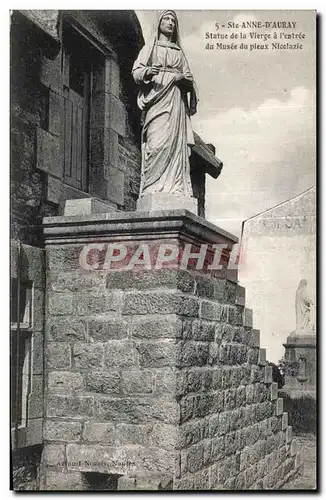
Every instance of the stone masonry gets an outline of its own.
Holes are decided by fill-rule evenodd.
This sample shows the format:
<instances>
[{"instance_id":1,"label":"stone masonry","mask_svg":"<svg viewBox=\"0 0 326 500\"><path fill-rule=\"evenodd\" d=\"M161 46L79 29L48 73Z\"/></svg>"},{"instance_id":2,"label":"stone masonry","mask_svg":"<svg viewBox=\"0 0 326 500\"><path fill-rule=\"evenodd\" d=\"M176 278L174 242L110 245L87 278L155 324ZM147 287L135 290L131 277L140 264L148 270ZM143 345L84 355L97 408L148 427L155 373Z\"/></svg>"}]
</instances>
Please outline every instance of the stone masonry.
<instances>
[{"instance_id":1,"label":"stone masonry","mask_svg":"<svg viewBox=\"0 0 326 500\"><path fill-rule=\"evenodd\" d=\"M277 489L299 468L299 459L276 386L272 381L271 367L267 366L264 349L260 349L259 331L252 329L252 311L245 307L245 289L226 278L225 265L215 274L197 270L193 260L186 269L177 268L113 270L105 269L103 249L112 242L156 245L167 241L183 248L185 242L193 244L193 250L198 252L200 243L212 244L224 242L231 248L236 238L185 210L153 213L100 214L86 217L53 217L45 219L47 266L46 359L44 448L41 471L42 489L86 490L87 472L119 475L119 490L155 489L192 490L232 490ZM80 264L85 245L95 245L87 271Z\"/></svg>"}]
</instances>

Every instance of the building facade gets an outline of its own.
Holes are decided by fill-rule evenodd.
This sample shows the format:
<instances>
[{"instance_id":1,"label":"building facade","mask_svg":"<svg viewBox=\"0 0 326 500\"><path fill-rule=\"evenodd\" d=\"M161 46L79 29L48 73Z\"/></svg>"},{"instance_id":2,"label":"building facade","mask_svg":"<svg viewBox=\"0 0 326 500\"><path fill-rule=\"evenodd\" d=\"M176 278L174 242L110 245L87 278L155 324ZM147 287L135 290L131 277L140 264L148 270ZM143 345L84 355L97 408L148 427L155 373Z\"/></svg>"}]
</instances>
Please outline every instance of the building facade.
<instances>
[{"instance_id":1,"label":"building facade","mask_svg":"<svg viewBox=\"0 0 326 500\"><path fill-rule=\"evenodd\" d=\"M131 76L132 64L144 42L139 22L133 11L81 11L15 10L11 16L11 289L11 425L12 447L16 454L24 449L29 457L35 447L41 451L43 440L44 373L43 367L46 264L42 223L43 217L62 215L67 200L88 200L91 212L122 211L135 211L140 185L140 114L136 104L137 88ZM205 173L217 178L223 165L214 155L214 146L205 144L198 135L191 156L191 172L194 195L198 200L198 214L205 216Z\"/></svg>"}]
</instances>

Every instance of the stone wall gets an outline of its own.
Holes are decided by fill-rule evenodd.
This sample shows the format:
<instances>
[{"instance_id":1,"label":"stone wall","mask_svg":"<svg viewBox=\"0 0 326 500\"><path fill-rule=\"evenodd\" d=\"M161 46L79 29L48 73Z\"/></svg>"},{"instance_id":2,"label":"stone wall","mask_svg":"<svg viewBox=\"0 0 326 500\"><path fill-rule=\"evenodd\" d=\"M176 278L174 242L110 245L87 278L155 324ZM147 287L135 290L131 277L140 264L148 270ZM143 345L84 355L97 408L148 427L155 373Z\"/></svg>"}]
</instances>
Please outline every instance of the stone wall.
<instances>
[{"instance_id":1,"label":"stone wall","mask_svg":"<svg viewBox=\"0 0 326 500\"><path fill-rule=\"evenodd\" d=\"M259 332L252 329L252 311L245 308L244 288L224 278L205 275L193 269L130 270L120 271L97 269L86 271L79 266L79 257L83 245L54 242L52 220L49 224L49 243L47 247L47 279L48 301L46 337L46 414L43 463L43 489L85 489L85 474L92 472L120 475L119 489L157 489L159 483L176 490L193 489L276 489L298 469L299 462L277 387L272 381L272 368L266 365L265 351L259 347ZM158 231L153 222L153 232Z\"/></svg>"},{"instance_id":2,"label":"stone wall","mask_svg":"<svg viewBox=\"0 0 326 500\"><path fill-rule=\"evenodd\" d=\"M36 11L14 11L11 17L11 162L12 237L23 238L28 243L40 242L41 236L39 229L44 216L58 215L63 212L65 201L69 199L83 198L92 196L107 201L115 209L134 210L139 189L140 177L140 149L139 112L136 107L136 90L130 74L133 61L142 43L142 35L136 18L132 11L118 14L121 31L126 31L132 42L127 53L124 44L126 39L113 36L110 26L116 24L113 11L106 16L98 11ZM63 130L62 113L64 95L62 65L63 44L62 40L63 24L77 26L90 47L98 46L97 54L100 64L93 72L90 126L89 188L82 191L66 184L63 173L62 134Z\"/></svg>"},{"instance_id":3,"label":"stone wall","mask_svg":"<svg viewBox=\"0 0 326 500\"><path fill-rule=\"evenodd\" d=\"M31 319L30 328L18 330L13 324L17 320L11 317L11 341L16 345L18 332L21 346L20 357L25 366L20 365L19 378L23 380L22 388L14 400L17 406L21 408L21 420L16 429L14 421L11 430L11 444L13 452L13 489L33 489L30 483L31 479L35 485L43 440L43 411L44 407L43 386L43 362L45 289L45 271L44 250L26 245L21 245L20 258L18 256L18 241L11 241L11 280L16 280L19 273L21 284L28 284L32 292L31 313ZM12 353L11 362L11 369L16 371L16 353ZM17 392L13 384L14 377L12 377L11 396ZM17 296L12 295L10 299L17 304ZM26 349L25 353L21 351L24 347ZM16 403L19 397L21 403ZM12 414L16 414L13 407Z\"/></svg>"}]
</instances>

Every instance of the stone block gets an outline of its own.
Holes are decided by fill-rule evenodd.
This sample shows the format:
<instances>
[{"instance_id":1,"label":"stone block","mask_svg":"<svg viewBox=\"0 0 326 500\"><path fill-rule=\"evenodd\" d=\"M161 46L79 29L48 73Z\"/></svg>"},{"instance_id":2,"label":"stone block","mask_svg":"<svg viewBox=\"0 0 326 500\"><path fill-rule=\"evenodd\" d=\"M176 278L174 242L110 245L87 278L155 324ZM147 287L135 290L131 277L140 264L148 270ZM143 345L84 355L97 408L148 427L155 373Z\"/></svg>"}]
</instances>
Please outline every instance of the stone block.
<instances>
[{"instance_id":1,"label":"stone block","mask_svg":"<svg viewBox=\"0 0 326 500\"><path fill-rule=\"evenodd\" d=\"M236 304L244 307L245 305L245 288L239 285L237 285L236 292Z\"/></svg>"},{"instance_id":2,"label":"stone block","mask_svg":"<svg viewBox=\"0 0 326 500\"><path fill-rule=\"evenodd\" d=\"M95 341L101 342L105 342L109 340L117 340L126 339L128 336L128 324L126 321L122 321L118 319L105 319L100 318L96 319L88 320L88 335Z\"/></svg>"},{"instance_id":3,"label":"stone block","mask_svg":"<svg viewBox=\"0 0 326 500\"><path fill-rule=\"evenodd\" d=\"M196 398L194 410L194 416L198 418L204 417L207 415L220 412L223 408L224 402L224 396L222 391L214 393L203 393L199 394Z\"/></svg>"},{"instance_id":4,"label":"stone block","mask_svg":"<svg viewBox=\"0 0 326 500\"><path fill-rule=\"evenodd\" d=\"M179 479L174 479L173 486L173 490L182 491L186 491L193 490L194 488L194 474L189 473L184 475Z\"/></svg>"},{"instance_id":5,"label":"stone block","mask_svg":"<svg viewBox=\"0 0 326 500\"><path fill-rule=\"evenodd\" d=\"M152 442L152 438L153 424L128 424L122 423L117 425L116 430L116 443L124 445L137 445L150 446Z\"/></svg>"},{"instance_id":6,"label":"stone block","mask_svg":"<svg viewBox=\"0 0 326 500\"><path fill-rule=\"evenodd\" d=\"M52 272L48 273L48 286L51 291L60 292L76 292L84 290L103 289L105 284L104 281L104 273L101 271L95 271L91 272L80 269L80 270L71 272L67 271L63 272Z\"/></svg>"},{"instance_id":7,"label":"stone block","mask_svg":"<svg viewBox=\"0 0 326 500\"><path fill-rule=\"evenodd\" d=\"M236 457L235 456L231 456L226 458L219 463L218 474L218 482L223 485L225 484L227 480L233 476L235 476L238 471L237 470L236 461Z\"/></svg>"},{"instance_id":8,"label":"stone block","mask_svg":"<svg viewBox=\"0 0 326 500\"><path fill-rule=\"evenodd\" d=\"M150 319L140 317L138 318L135 316L131 324L130 329L132 338L136 339L149 340L153 340L161 338L181 338L182 334L183 324L181 320L174 315L170 315L166 318L158 316Z\"/></svg>"},{"instance_id":9,"label":"stone block","mask_svg":"<svg viewBox=\"0 0 326 500\"><path fill-rule=\"evenodd\" d=\"M203 468L204 464L204 446L202 442L200 442L187 448L186 453L186 470L190 472L194 472L198 471Z\"/></svg>"},{"instance_id":10,"label":"stone block","mask_svg":"<svg viewBox=\"0 0 326 500\"><path fill-rule=\"evenodd\" d=\"M26 446L33 446L37 444L42 444L43 442L43 417L39 418L29 419L27 424L26 431Z\"/></svg>"},{"instance_id":11,"label":"stone block","mask_svg":"<svg viewBox=\"0 0 326 500\"><path fill-rule=\"evenodd\" d=\"M62 178L62 160L60 150L60 140L57 136L53 135L46 131L40 128L37 128L36 138L37 150L37 157L36 168L44 172L60 179Z\"/></svg>"},{"instance_id":12,"label":"stone block","mask_svg":"<svg viewBox=\"0 0 326 500\"><path fill-rule=\"evenodd\" d=\"M266 365L264 369L264 383L267 384L271 384L273 383L272 370L272 366Z\"/></svg>"},{"instance_id":13,"label":"stone block","mask_svg":"<svg viewBox=\"0 0 326 500\"><path fill-rule=\"evenodd\" d=\"M66 422L58 420L46 420L44 426L44 439L47 441L80 441L82 429L81 422Z\"/></svg>"},{"instance_id":14,"label":"stone block","mask_svg":"<svg viewBox=\"0 0 326 500\"><path fill-rule=\"evenodd\" d=\"M62 293L53 293L49 293L48 307L48 311L50 315L55 315L61 316L66 315L70 315L73 313L74 305L74 298L72 294Z\"/></svg>"},{"instance_id":15,"label":"stone block","mask_svg":"<svg viewBox=\"0 0 326 500\"><path fill-rule=\"evenodd\" d=\"M137 201L137 211L143 211L150 212L169 209L170 210L175 210L182 209L187 210L197 215L198 211L198 204L197 199L193 197L187 196L181 194L179 195L167 193L155 193L153 194L149 194L144 196ZM185 268L187 267L187 263L185 263Z\"/></svg>"},{"instance_id":16,"label":"stone block","mask_svg":"<svg viewBox=\"0 0 326 500\"><path fill-rule=\"evenodd\" d=\"M62 96L50 90L49 93L49 109L48 130L49 132L59 137L61 132L61 114L63 98Z\"/></svg>"},{"instance_id":17,"label":"stone block","mask_svg":"<svg viewBox=\"0 0 326 500\"><path fill-rule=\"evenodd\" d=\"M271 401L277 400L278 396L278 386L277 382L273 382L271 385L270 390L270 395Z\"/></svg>"},{"instance_id":18,"label":"stone block","mask_svg":"<svg viewBox=\"0 0 326 500\"><path fill-rule=\"evenodd\" d=\"M285 411L282 415L282 430L286 430L286 429L288 426L288 413L286 412Z\"/></svg>"},{"instance_id":19,"label":"stone block","mask_svg":"<svg viewBox=\"0 0 326 500\"><path fill-rule=\"evenodd\" d=\"M105 114L107 121L108 128L110 128L119 134L120 136L125 137L126 133L126 112L124 104L120 101L118 97L117 97L112 94L106 94L106 114Z\"/></svg>"},{"instance_id":20,"label":"stone block","mask_svg":"<svg viewBox=\"0 0 326 500\"><path fill-rule=\"evenodd\" d=\"M61 51L60 54L53 60L43 56L40 73L40 81L46 86L52 89L57 92L62 92L61 67Z\"/></svg>"},{"instance_id":21,"label":"stone block","mask_svg":"<svg viewBox=\"0 0 326 500\"><path fill-rule=\"evenodd\" d=\"M43 361L44 361L43 357L44 347L43 342L44 336L43 332L34 332L33 335L33 345L32 368L32 373L36 375L41 375L43 372Z\"/></svg>"},{"instance_id":22,"label":"stone block","mask_svg":"<svg viewBox=\"0 0 326 500\"><path fill-rule=\"evenodd\" d=\"M48 417L66 417L73 418L92 417L94 413L94 398L89 396L48 396L47 401L46 409Z\"/></svg>"},{"instance_id":23,"label":"stone block","mask_svg":"<svg viewBox=\"0 0 326 500\"><path fill-rule=\"evenodd\" d=\"M244 308L244 326L247 327L253 327L253 313L252 309L246 308Z\"/></svg>"},{"instance_id":24,"label":"stone block","mask_svg":"<svg viewBox=\"0 0 326 500\"><path fill-rule=\"evenodd\" d=\"M45 470L45 489L52 491L82 491L87 489L87 482L85 477L82 473L78 472L68 472L66 471L62 472L50 470Z\"/></svg>"},{"instance_id":25,"label":"stone block","mask_svg":"<svg viewBox=\"0 0 326 500\"><path fill-rule=\"evenodd\" d=\"M198 420L193 420L189 422L184 423L183 425L179 427L179 446L181 449L186 448L191 445L199 442L202 438L202 423L201 419L196 419ZM209 425L209 423L206 424Z\"/></svg>"},{"instance_id":26,"label":"stone block","mask_svg":"<svg viewBox=\"0 0 326 500\"><path fill-rule=\"evenodd\" d=\"M278 416L282 415L283 411L283 400L282 398L278 398L276 402L276 415Z\"/></svg>"},{"instance_id":27,"label":"stone block","mask_svg":"<svg viewBox=\"0 0 326 500\"><path fill-rule=\"evenodd\" d=\"M93 472L106 473L109 469L111 474L128 475L129 473L146 475L154 470L159 473L166 474L173 474L175 469L175 452L156 448L137 445L129 446L98 446L98 444L71 444L67 445L66 451L67 457L67 470L80 470L86 472Z\"/></svg>"},{"instance_id":28,"label":"stone block","mask_svg":"<svg viewBox=\"0 0 326 500\"><path fill-rule=\"evenodd\" d=\"M61 245L59 246L54 246L47 249L47 257L46 264L48 270L60 271L62 272L66 270L71 271L75 271L80 268L79 258L82 251L85 245L75 246L74 247Z\"/></svg>"},{"instance_id":29,"label":"stone block","mask_svg":"<svg viewBox=\"0 0 326 500\"><path fill-rule=\"evenodd\" d=\"M65 200L64 215L66 216L87 215L103 213L110 213L116 211L116 205L108 201L104 201L95 197L89 196L85 198L79 198L67 199Z\"/></svg>"},{"instance_id":30,"label":"stone block","mask_svg":"<svg viewBox=\"0 0 326 500\"><path fill-rule=\"evenodd\" d=\"M172 369L172 368L167 367L162 369L156 369L153 371L154 383L153 391L155 396L159 395L174 394L183 394L183 379L179 377L180 372Z\"/></svg>"},{"instance_id":31,"label":"stone block","mask_svg":"<svg viewBox=\"0 0 326 500\"><path fill-rule=\"evenodd\" d=\"M43 464L46 466L55 466L59 467L59 463L62 467L65 460L65 448L63 444L48 444L44 447L43 454Z\"/></svg>"},{"instance_id":32,"label":"stone block","mask_svg":"<svg viewBox=\"0 0 326 500\"><path fill-rule=\"evenodd\" d=\"M224 438L224 442L225 454L226 456L234 454L239 450L240 444L240 436L238 432L233 431L231 432L226 434Z\"/></svg>"},{"instance_id":33,"label":"stone block","mask_svg":"<svg viewBox=\"0 0 326 500\"><path fill-rule=\"evenodd\" d=\"M237 306L233 307L229 307L228 310L228 323L231 325L239 326L243 326L244 314L244 308L241 306Z\"/></svg>"},{"instance_id":34,"label":"stone block","mask_svg":"<svg viewBox=\"0 0 326 500\"><path fill-rule=\"evenodd\" d=\"M260 347L260 330L256 329L253 329L252 331L252 335L250 345L252 347Z\"/></svg>"},{"instance_id":35,"label":"stone block","mask_svg":"<svg viewBox=\"0 0 326 500\"><path fill-rule=\"evenodd\" d=\"M131 270L122 271L119 273L112 272L107 274L107 288L111 289L129 290L127 289L143 290L147 291L151 289L161 288L179 290L188 293L192 293L194 290L194 279L189 272L177 269L169 268L147 270L140 268L135 268ZM158 252L157 245L153 244L153 252ZM140 245L136 247L139 249Z\"/></svg>"},{"instance_id":36,"label":"stone block","mask_svg":"<svg viewBox=\"0 0 326 500\"><path fill-rule=\"evenodd\" d=\"M125 193L124 185L125 183L125 174L118 169L110 165L106 172L105 177L106 182L107 180L106 187L106 194L109 201L117 204L123 206L125 201L124 193Z\"/></svg>"},{"instance_id":37,"label":"stone block","mask_svg":"<svg viewBox=\"0 0 326 500\"><path fill-rule=\"evenodd\" d=\"M258 365L263 366L265 366L266 362L266 349L264 348L260 348L259 351L258 361Z\"/></svg>"},{"instance_id":38,"label":"stone block","mask_svg":"<svg viewBox=\"0 0 326 500\"><path fill-rule=\"evenodd\" d=\"M140 293L130 293L125 294L123 302L123 306L122 313L126 315L153 314L177 314L185 316L198 316L199 304L198 300L192 297L176 295L175 293L160 292Z\"/></svg>"},{"instance_id":39,"label":"stone block","mask_svg":"<svg viewBox=\"0 0 326 500\"><path fill-rule=\"evenodd\" d=\"M180 368L186 367L201 366L206 365L208 361L209 355L209 343L199 342L185 341L187 342L179 342L173 349L177 349L176 362L176 366Z\"/></svg>"},{"instance_id":40,"label":"stone block","mask_svg":"<svg viewBox=\"0 0 326 500\"><path fill-rule=\"evenodd\" d=\"M242 335L241 340L240 342L249 347L253 347L252 344L252 331L253 331L251 327L238 327ZM237 340L238 342L240 341L238 340Z\"/></svg>"},{"instance_id":41,"label":"stone block","mask_svg":"<svg viewBox=\"0 0 326 500\"><path fill-rule=\"evenodd\" d=\"M136 478L135 477L131 477L124 475L123 475L118 478L118 491L135 491L137 488Z\"/></svg>"},{"instance_id":42,"label":"stone block","mask_svg":"<svg viewBox=\"0 0 326 500\"><path fill-rule=\"evenodd\" d=\"M111 293L99 291L98 293L93 292L83 293L77 294L76 298L77 308L77 314L83 316L85 315L102 314L110 312L118 311L120 304L120 295L118 294Z\"/></svg>"},{"instance_id":43,"label":"stone block","mask_svg":"<svg viewBox=\"0 0 326 500\"><path fill-rule=\"evenodd\" d=\"M290 454L291 452L291 457L294 457L295 455L299 455L300 452L297 451L297 442L294 438L291 443ZM300 456L298 460L300 463Z\"/></svg>"},{"instance_id":44,"label":"stone block","mask_svg":"<svg viewBox=\"0 0 326 500\"><path fill-rule=\"evenodd\" d=\"M21 267L20 265L21 279L24 281L33 281L34 289L37 289L44 294L45 276L45 254L43 249L22 244L21 247ZM17 258L18 244L12 239L11 248L11 277L17 277ZM41 328L43 331L43 326Z\"/></svg>"},{"instance_id":45,"label":"stone block","mask_svg":"<svg viewBox=\"0 0 326 500\"><path fill-rule=\"evenodd\" d=\"M47 183L46 200L51 203L53 203L59 205L61 199L62 193L62 181L48 174L47 179Z\"/></svg>"},{"instance_id":46,"label":"stone block","mask_svg":"<svg viewBox=\"0 0 326 500\"><path fill-rule=\"evenodd\" d=\"M233 281L227 279L225 280L224 293L224 302L227 304L234 304L236 303L237 291L237 287L238 285Z\"/></svg>"},{"instance_id":47,"label":"stone block","mask_svg":"<svg viewBox=\"0 0 326 500\"><path fill-rule=\"evenodd\" d=\"M210 365L214 365L218 364L219 356L219 346L217 343L213 342L212 341L209 345L209 353L208 364Z\"/></svg>"},{"instance_id":48,"label":"stone block","mask_svg":"<svg viewBox=\"0 0 326 500\"><path fill-rule=\"evenodd\" d=\"M122 393L127 394L142 394L151 393L153 389L153 377L152 372L143 370L139 371L134 370L132 371L123 371L121 375L121 381Z\"/></svg>"},{"instance_id":49,"label":"stone block","mask_svg":"<svg viewBox=\"0 0 326 500\"><path fill-rule=\"evenodd\" d=\"M154 423L152 428L151 439L152 445L161 448L168 450L179 448L179 435L180 429L176 426L170 424L158 423Z\"/></svg>"},{"instance_id":50,"label":"stone block","mask_svg":"<svg viewBox=\"0 0 326 500\"><path fill-rule=\"evenodd\" d=\"M241 386L236 389L236 406L239 407L244 406L246 403L246 386Z\"/></svg>"},{"instance_id":51,"label":"stone block","mask_svg":"<svg viewBox=\"0 0 326 500\"><path fill-rule=\"evenodd\" d=\"M193 340L196 340L206 342L211 342L214 340L215 336L215 322L209 322L198 320L194 320L192 323L192 330L190 335Z\"/></svg>"},{"instance_id":52,"label":"stone block","mask_svg":"<svg viewBox=\"0 0 326 500\"><path fill-rule=\"evenodd\" d=\"M49 393L60 395L70 395L74 393L83 391L84 387L83 378L81 374L77 373L60 371L60 372L51 371L48 375L48 389Z\"/></svg>"},{"instance_id":53,"label":"stone block","mask_svg":"<svg viewBox=\"0 0 326 500\"><path fill-rule=\"evenodd\" d=\"M85 422L83 432L83 439L88 442L94 442L103 444L108 445L114 445L117 438L117 435L114 424L110 423L89 422Z\"/></svg>"},{"instance_id":54,"label":"stone block","mask_svg":"<svg viewBox=\"0 0 326 500\"><path fill-rule=\"evenodd\" d=\"M201 305L200 316L201 318L205 320L218 321L221 319L223 305L213 302L206 301L204 300Z\"/></svg>"},{"instance_id":55,"label":"stone block","mask_svg":"<svg viewBox=\"0 0 326 500\"><path fill-rule=\"evenodd\" d=\"M292 430L292 426L288 426L285 432L286 432L286 442L287 444L291 443L293 436Z\"/></svg>"},{"instance_id":56,"label":"stone block","mask_svg":"<svg viewBox=\"0 0 326 500\"><path fill-rule=\"evenodd\" d=\"M73 353L72 357L74 366L78 369L88 369L97 368L99 369L103 367L104 355L104 349L102 344L88 343L82 343L76 342L73 347Z\"/></svg>"},{"instance_id":57,"label":"stone block","mask_svg":"<svg viewBox=\"0 0 326 500\"><path fill-rule=\"evenodd\" d=\"M44 290L40 288L34 288L33 299L33 327L34 331L43 331L44 325L44 309L45 297Z\"/></svg>"},{"instance_id":58,"label":"stone block","mask_svg":"<svg viewBox=\"0 0 326 500\"><path fill-rule=\"evenodd\" d=\"M105 63L105 72L106 76L105 81L105 91L112 94L116 97L119 97L120 81L120 70L119 63L115 59L111 58L110 59L106 58Z\"/></svg>"},{"instance_id":59,"label":"stone block","mask_svg":"<svg viewBox=\"0 0 326 500\"><path fill-rule=\"evenodd\" d=\"M224 409L227 410L232 410L236 405L236 389L226 389L224 392Z\"/></svg>"},{"instance_id":60,"label":"stone block","mask_svg":"<svg viewBox=\"0 0 326 500\"><path fill-rule=\"evenodd\" d=\"M193 396L185 396L187 397L183 397L180 401L180 424L182 424L186 422L192 418L194 413L195 401L195 397Z\"/></svg>"},{"instance_id":61,"label":"stone block","mask_svg":"<svg viewBox=\"0 0 326 500\"><path fill-rule=\"evenodd\" d=\"M171 341L167 340L168 341L163 341L140 343L136 344L135 346L138 353L139 365L145 368L159 368L169 366L175 366L176 362L176 348L175 344Z\"/></svg>"},{"instance_id":62,"label":"stone block","mask_svg":"<svg viewBox=\"0 0 326 500\"><path fill-rule=\"evenodd\" d=\"M79 320L72 318L64 318L57 317L55 318L50 318L46 325L46 336L47 340L51 341L51 340L59 342L69 342L79 340L86 340L86 326L84 321Z\"/></svg>"},{"instance_id":63,"label":"stone block","mask_svg":"<svg viewBox=\"0 0 326 500\"><path fill-rule=\"evenodd\" d=\"M135 364L135 355L133 345L133 343L129 341L115 341L111 340L105 344L105 363L108 369L117 368L123 369L133 367Z\"/></svg>"},{"instance_id":64,"label":"stone block","mask_svg":"<svg viewBox=\"0 0 326 500\"><path fill-rule=\"evenodd\" d=\"M86 380L86 390L89 392L108 394L119 394L120 390L120 376L119 372L115 371L105 372L101 371L101 372L92 371L92 372L87 373Z\"/></svg>"},{"instance_id":65,"label":"stone block","mask_svg":"<svg viewBox=\"0 0 326 500\"><path fill-rule=\"evenodd\" d=\"M60 369L64 370L71 367L71 350L70 345L67 345L64 343L51 342L47 344L46 351L46 360L48 369L60 370Z\"/></svg>"},{"instance_id":66,"label":"stone block","mask_svg":"<svg viewBox=\"0 0 326 500\"><path fill-rule=\"evenodd\" d=\"M107 420L112 422L127 423L147 423L152 420L156 420L174 424L178 422L180 417L180 410L177 402L164 397L153 399L148 397L120 398L116 398L102 397L97 400L97 414L101 420Z\"/></svg>"},{"instance_id":67,"label":"stone block","mask_svg":"<svg viewBox=\"0 0 326 500\"><path fill-rule=\"evenodd\" d=\"M206 468L194 474L194 490L205 491L209 490L210 488L210 479L209 468Z\"/></svg>"},{"instance_id":68,"label":"stone block","mask_svg":"<svg viewBox=\"0 0 326 500\"><path fill-rule=\"evenodd\" d=\"M211 439L210 456L210 462L212 463L217 462L225 457L225 441L224 443L225 437L223 436L217 436L219 437L214 437Z\"/></svg>"},{"instance_id":69,"label":"stone block","mask_svg":"<svg viewBox=\"0 0 326 500\"><path fill-rule=\"evenodd\" d=\"M249 348L248 351L248 355L247 359L249 364L254 365L258 364L259 356L259 349L257 348Z\"/></svg>"},{"instance_id":70,"label":"stone block","mask_svg":"<svg viewBox=\"0 0 326 500\"><path fill-rule=\"evenodd\" d=\"M195 292L198 296L210 299L214 299L214 290L215 292L214 282L211 278L203 276L196 276L196 292Z\"/></svg>"}]
</instances>

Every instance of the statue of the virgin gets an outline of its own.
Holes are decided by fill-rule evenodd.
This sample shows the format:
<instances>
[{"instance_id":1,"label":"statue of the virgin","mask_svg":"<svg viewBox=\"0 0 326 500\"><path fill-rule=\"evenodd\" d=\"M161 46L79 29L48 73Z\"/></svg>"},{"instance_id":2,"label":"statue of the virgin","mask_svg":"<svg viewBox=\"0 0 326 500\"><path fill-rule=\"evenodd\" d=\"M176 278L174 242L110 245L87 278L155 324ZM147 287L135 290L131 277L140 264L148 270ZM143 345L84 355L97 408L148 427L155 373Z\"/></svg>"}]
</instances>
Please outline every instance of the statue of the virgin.
<instances>
[{"instance_id":1,"label":"statue of the virgin","mask_svg":"<svg viewBox=\"0 0 326 500\"><path fill-rule=\"evenodd\" d=\"M190 177L190 167L189 162L190 146L194 144L194 139L190 120L190 116L196 112L197 98L194 81L187 60L180 43L178 19L174 11L166 10L159 13L155 37L151 45L145 45L141 50L134 64L132 72L134 80L139 86L138 105L142 112L142 174L140 192L140 198L147 194L164 193L183 195L189 197L193 196Z\"/></svg>"},{"instance_id":2,"label":"statue of the virgin","mask_svg":"<svg viewBox=\"0 0 326 500\"><path fill-rule=\"evenodd\" d=\"M301 279L297 289L295 301L296 317L296 332L300 333L314 330L313 306L314 306L313 302L307 291L307 279Z\"/></svg>"}]
</instances>

